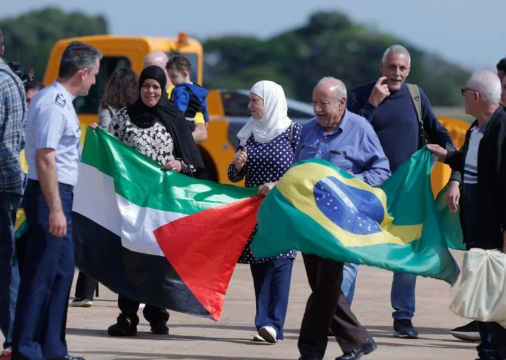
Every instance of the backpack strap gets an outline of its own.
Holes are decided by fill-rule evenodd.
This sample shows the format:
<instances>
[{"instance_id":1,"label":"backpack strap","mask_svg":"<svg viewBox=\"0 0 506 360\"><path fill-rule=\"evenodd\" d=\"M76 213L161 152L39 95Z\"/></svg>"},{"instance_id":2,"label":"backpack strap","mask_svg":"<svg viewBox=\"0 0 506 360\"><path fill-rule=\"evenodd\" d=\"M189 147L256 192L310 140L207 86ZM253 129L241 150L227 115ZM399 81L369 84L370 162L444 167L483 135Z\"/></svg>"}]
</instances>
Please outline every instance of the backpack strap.
<instances>
[{"instance_id":1,"label":"backpack strap","mask_svg":"<svg viewBox=\"0 0 506 360\"><path fill-rule=\"evenodd\" d=\"M407 84L408 90L412 100L417 115L417 119L419 124L419 148L423 148L422 147L429 142L428 141L425 131L424 126L422 115L422 108L420 92L419 87L415 84Z\"/></svg>"}]
</instances>

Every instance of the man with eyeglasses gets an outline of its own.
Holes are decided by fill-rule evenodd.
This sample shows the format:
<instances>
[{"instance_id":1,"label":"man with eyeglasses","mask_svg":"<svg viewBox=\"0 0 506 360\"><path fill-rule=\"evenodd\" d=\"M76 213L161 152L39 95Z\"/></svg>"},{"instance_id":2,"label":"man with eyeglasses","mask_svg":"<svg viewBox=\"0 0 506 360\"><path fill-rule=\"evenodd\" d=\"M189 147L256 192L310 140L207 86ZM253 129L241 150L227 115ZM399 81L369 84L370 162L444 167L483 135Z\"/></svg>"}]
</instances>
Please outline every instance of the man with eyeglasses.
<instances>
[{"instance_id":1,"label":"man with eyeglasses","mask_svg":"<svg viewBox=\"0 0 506 360\"><path fill-rule=\"evenodd\" d=\"M477 321L472 321L464 325L450 330L450 334L456 338L464 341L479 342L481 339ZM451 183L447 198L447 202L450 209L455 212L460 200L460 186L462 182L461 174L453 172L449 183ZM498 71L497 73L500 79L502 74L502 80L501 97L503 109L506 110L506 78L502 69L506 70L506 58L500 61L497 66ZM462 88L461 91L462 96L466 96L467 88Z\"/></svg>"},{"instance_id":2,"label":"man with eyeglasses","mask_svg":"<svg viewBox=\"0 0 506 360\"><path fill-rule=\"evenodd\" d=\"M481 339L477 321L472 321L464 325L450 330L450 334L456 338L464 341L479 342ZM457 211L461 195L460 188L462 181L461 174L457 172L453 172L450 181L450 188L448 192L447 201L449 207L453 212ZM502 89L501 94L502 104L505 110L506 98L506 77L503 76L502 83ZM461 88L461 92L462 96L466 96L467 88ZM498 71L498 75L500 79L501 70L499 70L501 62L497 65ZM506 69L506 59L503 59L505 64L501 65Z\"/></svg>"},{"instance_id":3,"label":"man with eyeglasses","mask_svg":"<svg viewBox=\"0 0 506 360\"><path fill-rule=\"evenodd\" d=\"M348 101L348 110L364 117L371 123L379 138L380 142L389 161L392 173L428 141L445 147L447 143L452 144L451 138L448 132L439 122L433 111L429 100L423 91L415 85L404 83L410 72L410 55L407 49L400 45L393 45L385 51L380 66L382 77L375 81L360 85L352 89ZM393 310L394 326L394 336L401 338L418 338L418 332L411 322L415 311L415 298L416 276L408 274L394 273L391 294L391 303ZM353 264L346 264L344 268L344 276L342 288L349 303L352 303L358 266Z\"/></svg>"},{"instance_id":4,"label":"man with eyeglasses","mask_svg":"<svg viewBox=\"0 0 506 360\"><path fill-rule=\"evenodd\" d=\"M465 98L465 109L466 113L476 118L466 135L466 140L459 152L451 149L447 150L437 145L428 145L428 149L432 152L443 162L450 165L452 169L463 173L463 182L460 220L467 249L478 248L488 250L498 249L506 253L506 114L501 105L501 83L497 75L487 71L473 73L466 86L460 90ZM501 360L506 359L506 328L494 322L477 322L477 326L481 339L481 343L477 348L480 360Z\"/></svg>"}]
</instances>

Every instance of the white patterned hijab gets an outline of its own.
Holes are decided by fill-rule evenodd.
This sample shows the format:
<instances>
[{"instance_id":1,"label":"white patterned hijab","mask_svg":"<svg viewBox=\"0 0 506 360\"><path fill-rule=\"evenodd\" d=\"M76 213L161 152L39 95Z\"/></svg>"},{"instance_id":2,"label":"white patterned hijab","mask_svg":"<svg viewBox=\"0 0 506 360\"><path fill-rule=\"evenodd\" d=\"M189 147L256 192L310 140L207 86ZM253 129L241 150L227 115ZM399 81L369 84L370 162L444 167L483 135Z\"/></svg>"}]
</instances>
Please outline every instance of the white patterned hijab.
<instances>
[{"instance_id":1,"label":"white patterned hijab","mask_svg":"<svg viewBox=\"0 0 506 360\"><path fill-rule=\"evenodd\" d=\"M274 82L270 81L260 81L255 84L250 91L263 99L264 104L263 115L261 119L257 120L250 118L237 135L240 141L240 145L244 146L251 135L253 135L255 140L261 144L268 143L286 130L291 125L292 121L288 118L287 111L287 104L285 95L282 87Z\"/></svg>"}]
</instances>

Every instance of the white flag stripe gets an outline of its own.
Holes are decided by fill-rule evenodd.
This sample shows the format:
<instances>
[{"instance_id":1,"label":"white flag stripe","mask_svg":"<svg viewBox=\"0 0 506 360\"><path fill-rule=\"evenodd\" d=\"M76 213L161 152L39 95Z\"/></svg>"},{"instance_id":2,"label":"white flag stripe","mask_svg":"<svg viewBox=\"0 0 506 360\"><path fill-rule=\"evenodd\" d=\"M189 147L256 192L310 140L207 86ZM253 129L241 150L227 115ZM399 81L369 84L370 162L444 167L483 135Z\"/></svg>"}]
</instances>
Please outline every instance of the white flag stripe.
<instances>
[{"instance_id":1,"label":"white flag stripe","mask_svg":"<svg viewBox=\"0 0 506 360\"><path fill-rule=\"evenodd\" d=\"M152 232L159 227L187 215L183 214L140 207L131 203L126 199L115 192L113 178L86 164L80 162L78 184L74 190L74 201L73 210L121 237L123 247L132 251L150 255L164 256Z\"/></svg>"}]
</instances>

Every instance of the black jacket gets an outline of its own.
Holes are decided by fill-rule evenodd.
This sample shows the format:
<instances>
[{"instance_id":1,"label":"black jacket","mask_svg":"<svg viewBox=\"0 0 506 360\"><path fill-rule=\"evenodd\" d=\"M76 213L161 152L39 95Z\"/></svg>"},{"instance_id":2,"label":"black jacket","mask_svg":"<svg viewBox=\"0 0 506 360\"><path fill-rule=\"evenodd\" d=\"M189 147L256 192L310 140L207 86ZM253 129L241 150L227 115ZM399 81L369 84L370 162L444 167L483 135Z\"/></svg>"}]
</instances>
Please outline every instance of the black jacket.
<instances>
[{"instance_id":1,"label":"black jacket","mask_svg":"<svg viewBox=\"0 0 506 360\"><path fill-rule=\"evenodd\" d=\"M477 216L474 237L477 241L473 246L485 249L503 249L503 233L506 229L506 113L501 107L491 116L478 150L478 180L476 210ZM470 130L467 131L465 143L459 151L449 150L446 162L452 169L463 173L465 160L468 149L470 136ZM464 229L464 241L468 237ZM467 196L463 190L462 197ZM463 207L465 202L461 201ZM461 215L461 222L464 221Z\"/></svg>"}]
</instances>

